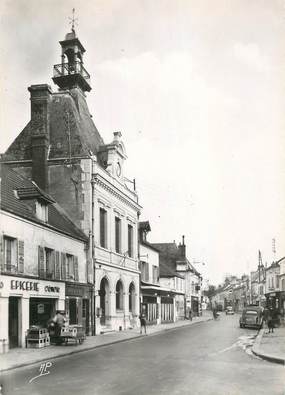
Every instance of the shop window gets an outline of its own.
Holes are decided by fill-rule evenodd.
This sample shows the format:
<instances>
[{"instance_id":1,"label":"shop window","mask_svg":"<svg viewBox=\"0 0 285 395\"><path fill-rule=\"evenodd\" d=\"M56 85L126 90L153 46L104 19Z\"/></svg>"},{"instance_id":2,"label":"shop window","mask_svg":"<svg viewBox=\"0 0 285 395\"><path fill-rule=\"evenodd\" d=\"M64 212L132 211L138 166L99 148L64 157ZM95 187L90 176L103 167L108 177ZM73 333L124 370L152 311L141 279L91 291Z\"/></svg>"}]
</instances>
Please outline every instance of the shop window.
<instances>
[{"instance_id":1,"label":"shop window","mask_svg":"<svg viewBox=\"0 0 285 395\"><path fill-rule=\"evenodd\" d=\"M118 281L116 285L116 309L118 310L122 310L123 308L123 286L121 281Z\"/></svg>"},{"instance_id":2,"label":"shop window","mask_svg":"<svg viewBox=\"0 0 285 395\"><path fill-rule=\"evenodd\" d=\"M117 217L115 217L115 250L117 253L121 253L121 219Z\"/></svg>"},{"instance_id":3,"label":"shop window","mask_svg":"<svg viewBox=\"0 0 285 395\"><path fill-rule=\"evenodd\" d=\"M77 324L78 322L77 302L77 300L75 299L69 299L69 323L72 325Z\"/></svg>"},{"instance_id":4,"label":"shop window","mask_svg":"<svg viewBox=\"0 0 285 395\"><path fill-rule=\"evenodd\" d=\"M100 209L100 246L104 248L107 248L107 212L105 209L101 208Z\"/></svg>"},{"instance_id":5,"label":"shop window","mask_svg":"<svg viewBox=\"0 0 285 395\"><path fill-rule=\"evenodd\" d=\"M133 257L133 226L129 224L128 225L128 255L129 257Z\"/></svg>"}]
</instances>

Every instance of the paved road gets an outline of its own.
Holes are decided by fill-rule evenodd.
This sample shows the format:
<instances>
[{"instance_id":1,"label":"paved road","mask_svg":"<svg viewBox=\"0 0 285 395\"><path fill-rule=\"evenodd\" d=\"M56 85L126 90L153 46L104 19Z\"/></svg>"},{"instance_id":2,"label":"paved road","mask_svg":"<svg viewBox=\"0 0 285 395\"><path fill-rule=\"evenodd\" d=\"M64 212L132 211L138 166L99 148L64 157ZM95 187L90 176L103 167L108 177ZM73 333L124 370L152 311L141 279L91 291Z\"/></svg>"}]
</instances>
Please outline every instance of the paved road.
<instances>
[{"instance_id":1,"label":"paved road","mask_svg":"<svg viewBox=\"0 0 285 395\"><path fill-rule=\"evenodd\" d=\"M29 383L30 379L39 374L39 364L3 374L2 379L4 387L3 394L27 394L46 395L57 394L104 395L165 394L170 395L175 394L200 395L217 394L229 395L254 394L285 395L285 370L283 366L261 360L251 355L249 346L257 332L249 329L240 329L237 323L238 316L222 316L220 320L201 323L152 336L143 337L129 342L117 344L63 358L52 360L52 365L49 369L50 374L40 377Z\"/></svg>"}]
</instances>

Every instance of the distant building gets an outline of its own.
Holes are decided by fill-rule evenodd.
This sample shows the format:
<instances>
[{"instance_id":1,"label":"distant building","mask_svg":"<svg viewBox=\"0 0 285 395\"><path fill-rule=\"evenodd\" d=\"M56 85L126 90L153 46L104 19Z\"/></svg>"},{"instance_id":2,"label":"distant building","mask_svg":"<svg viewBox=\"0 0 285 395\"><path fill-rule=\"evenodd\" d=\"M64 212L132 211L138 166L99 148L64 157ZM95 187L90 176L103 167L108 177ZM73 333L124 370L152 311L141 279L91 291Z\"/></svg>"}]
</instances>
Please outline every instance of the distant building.
<instances>
[{"instance_id":1,"label":"distant building","mask_svg":"<svg viewBox=\"0 0 285 395\"><path fill-rule=\"evenodd\" d=\"M175 242L171 243L157 243L151 244L160 250L160 260L161 266L170 271L169 274L175 275L185 279L184 305L182 308L182 301L179 302L179 310L178 315L180 318L189 316L189 311L191 310L193 315L199 315L201 312L201 293L202 277L186 257L186 246L183 236L182 245L181 243L177 246ZM177 280L178 284L181 281Z\"/></svg>"},{"instance_id":2,"label":"distant building","mask_svg":"<svg viewBox=\"0 0 285 395\"><path fill-rule=\"evenodd\" d=\"M160 267L159 250L147 241L147 236L151 229L149 221L139 222L139 253L141 277L141 310L145 315L148 324L159 324L162 322L170 322L174 321L174 317L175 293L170 283L168 286L163 285L163 281L160 277L163 272Z\"/></svg>"},{"instance_id":3,"label":"distant building","mask_svg":"<svg viewBox=\"0 0 285 395\"><path fill-rule=\"evenodd\" d=\"M280 313L282 308L281 303L280 296L280 266L279 261L275 261L277 262L273 262L270 266L266 268L265 273L266 271L266 286L265 291L266 301L266 305L270 308L272 308Z\"/></svg>"}]
</instances>

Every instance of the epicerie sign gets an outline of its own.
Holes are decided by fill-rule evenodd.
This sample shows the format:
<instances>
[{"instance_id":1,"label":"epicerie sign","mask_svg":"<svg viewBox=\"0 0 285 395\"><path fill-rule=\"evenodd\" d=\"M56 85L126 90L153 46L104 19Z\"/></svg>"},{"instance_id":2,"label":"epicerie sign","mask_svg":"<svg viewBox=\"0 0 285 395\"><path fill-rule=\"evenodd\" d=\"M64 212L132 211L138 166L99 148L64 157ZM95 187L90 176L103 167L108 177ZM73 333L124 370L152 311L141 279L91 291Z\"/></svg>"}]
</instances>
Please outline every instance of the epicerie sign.
<instances>
[{"instance_id":1,"label":"epicerie sign","mask_svg":"<svg viewBox=\"0 0 285 395\"><path fill-rule=\"evenodd\" d=\"M39 282L28 281L24 280L11 280L10 287L11 290L30 291L34 291L38 292L40 291L39 286ZM50 293L59 293L61 288L57 286L53 286L47 285L45 286L44 287L44 291Z\"/></svg>"},{"instance_id":2,"label":"epicerie sign","mask_svg":"<svg viewBox=\"0 0 285 395\"><path fill-rule=\"evenodd\" d=\"M38 282L26 281L15 280L11 280L11 289L13 290L32 291L39 291L39 284Z\"/></svg>"}]
</instances>

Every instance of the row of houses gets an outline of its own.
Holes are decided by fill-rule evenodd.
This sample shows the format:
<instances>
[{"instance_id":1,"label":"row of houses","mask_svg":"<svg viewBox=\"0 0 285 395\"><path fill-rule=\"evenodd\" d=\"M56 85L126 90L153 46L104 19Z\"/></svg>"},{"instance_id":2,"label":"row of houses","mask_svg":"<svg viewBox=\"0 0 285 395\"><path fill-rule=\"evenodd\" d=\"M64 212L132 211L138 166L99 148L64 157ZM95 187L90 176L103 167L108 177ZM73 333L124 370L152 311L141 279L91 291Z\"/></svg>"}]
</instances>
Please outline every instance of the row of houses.
<instances>
[{"instance_id":1,"label":"row of houses","mask_svg":"<svg viewBox=\"0 0 285 395\"><path fill-rule=\"evenodd\" d=\"M225 309L227 305L232 305L236 311L241 311L246 305L253 304L274 309L280 317L285 318L285 257L273 262L269 266L262 264L261 258L257 270L251 272L250 275L244 275L240 278L233 276L229 276L224 284L218 288L216 293L211 302L218 305Z\"/></svg>"},{"instance_id":2,"label":"row of houses","mask_svg":"<svg viewBox=\"0 0 285 395\"><path fill-rule=\"evenodd\" d=\"M25 333L31 325L45 326L57 310L64 310L70 324L78 324L83 326L87 335L95 335L111 330L123 330L139 326L139 314L144 310L149 324L156 324L184 319L191 311L198 316L201 306L201 292L202 278L187 258L184 237L179 245L175 243L149 243L147 236L151 229L148 221L140 222L141 210L135 184L125 177L126 150L120 132L115 132L111 143L106 144L95 125L86 103L86 93L91 90L90 76L82 64L85 49L73 29L61 43L61 63L54 66L53 82L60 88L55 93L48 84L30 85L31 117L30 121L1 157L0 268L0 305L1 317L0 336L2 348L25 347Z\"/></svg>"}]
</instances>

